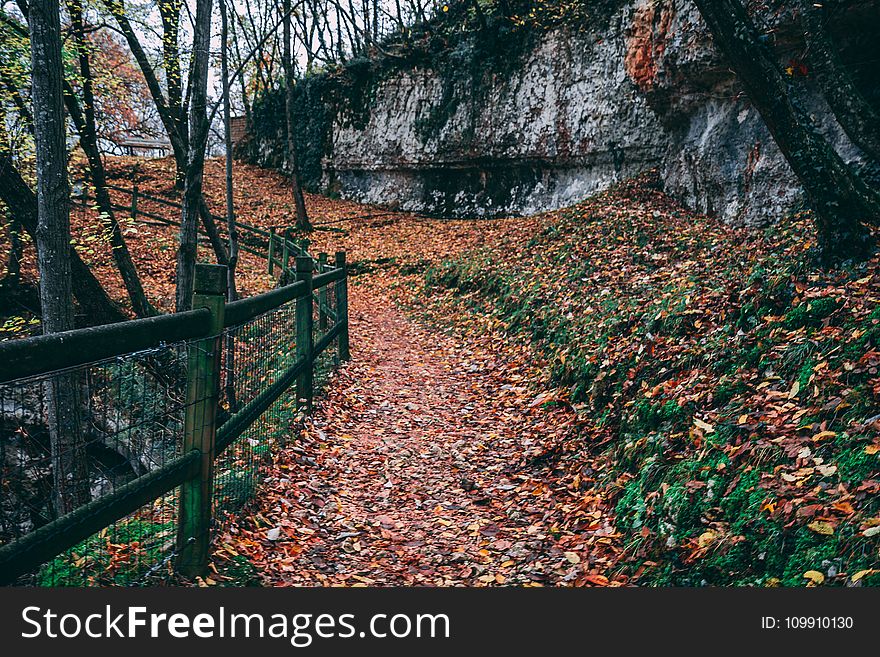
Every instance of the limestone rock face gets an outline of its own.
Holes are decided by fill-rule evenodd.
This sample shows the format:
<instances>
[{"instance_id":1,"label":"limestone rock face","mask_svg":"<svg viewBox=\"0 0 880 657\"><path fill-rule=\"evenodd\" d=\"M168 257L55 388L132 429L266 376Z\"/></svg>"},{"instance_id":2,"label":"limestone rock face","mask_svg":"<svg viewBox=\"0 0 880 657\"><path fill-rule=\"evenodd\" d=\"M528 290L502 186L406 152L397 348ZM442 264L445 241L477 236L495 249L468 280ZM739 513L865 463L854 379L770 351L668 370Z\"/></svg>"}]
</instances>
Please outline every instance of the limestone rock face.
<instances>
[{"instance_id":1,"label":"limestone rock face","mask_svg":"<svg viewBox=\"0 0 880 657\"><path fill-rule=\"evenodd\" d=\"M626 0L612 4L611 15L585 31L560 29L546 33L505 74L487 73L476 81L460 77L451 83L441 69L415 66L398 70L377 84L366 121L355 126L340 116L335 120L322 166L324 184L353 199L443 216L486 216L530 213L569 205L622 179L651 168L659 168L665 189L691 207L738 225L763 225L798 206L803 194L760 117L717 52L691 0ZM854 34L869 35L880 22L880 7L869 1L856 2L838 20L837 32L847 39L843 54L851 61L868 60L872 45L868 37L846 37ZM776 2L773 13L760 17L784 66L804 54L792 2ZM797 83L799 98L847 162L860 156L841 131L806 74Z\"/></svg>"}]
</instances>

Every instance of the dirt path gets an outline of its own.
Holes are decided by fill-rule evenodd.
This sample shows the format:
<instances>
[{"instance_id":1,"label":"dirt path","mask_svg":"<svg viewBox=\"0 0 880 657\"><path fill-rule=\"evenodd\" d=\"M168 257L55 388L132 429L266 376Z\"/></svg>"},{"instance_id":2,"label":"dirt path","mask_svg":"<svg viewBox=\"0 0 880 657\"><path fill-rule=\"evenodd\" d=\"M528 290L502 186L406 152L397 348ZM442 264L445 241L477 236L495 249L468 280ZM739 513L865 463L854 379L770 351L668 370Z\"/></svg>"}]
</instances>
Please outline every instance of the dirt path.
<instances>
[{"instance_id":1,"label":"dirt path","mask_svg":"<svg viewBox=\"0 0 880 657\"><path fill-rule=\"evenodd\" d=\"M522 365L489 350L473 348L405 317L381 290L355 286L351 298L353 360L336 375L315 412L314 423L298 447L287 451L270 479L261 519L279 527L270 540L256 536L264 551L259 561L266 584L383 585L487 585L568 582L603 583L601 552L595 542L613 531L599 515L588 533L574 533L552 526L559 496L538 479L521 471L525 455L555 428L558 418L532 404L524 394Z\"/></svg>"}]
</instances>

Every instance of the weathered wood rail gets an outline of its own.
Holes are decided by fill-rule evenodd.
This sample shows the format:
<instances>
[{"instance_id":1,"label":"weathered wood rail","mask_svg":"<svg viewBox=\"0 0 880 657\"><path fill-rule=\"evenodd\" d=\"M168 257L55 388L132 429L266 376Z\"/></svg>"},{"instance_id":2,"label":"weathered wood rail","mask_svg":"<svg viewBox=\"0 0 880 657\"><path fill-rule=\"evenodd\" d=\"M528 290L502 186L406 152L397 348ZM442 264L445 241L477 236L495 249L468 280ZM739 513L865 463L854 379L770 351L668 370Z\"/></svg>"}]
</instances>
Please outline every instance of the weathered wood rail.
<instances>
[{"instance_id":1,"label":"weathered wood rail","mask_svg":"<svg viewBox=\"0 0 880 657\"><path fill-rule=\"evenodd\" d=\"M176 545L176 570L190 577L202 573L208 564L212 521L213 466L217 458L295 383L298 403L307 410L314 400L313 375L317 358L336 341L338 360L349 359L349 341L347 296L348 274L344 252L338 252L332 265L323 253L316 261L302 253L294 260L296 281L263 294L226 303L226 268L220 265L197 265L192 311L0 343L0 385L43 385L43 380L52 373L172 343L187 343L185 415L181 440L182 453L165 464L0 547L0 584L7 584L151 502L180 487ZM224 331L250 323L290 303L295 304L295 362L221 423L217 422L221 387L221 362L225 343ZM321 337L316 342L313 315L317 314ZM274 345L277 350L289 349L289 342ZM327 301L328 293L336 300L332 309Z\"/></svg>"},{"instance_id":2,"label":"weathered wood rail","mask_svg":"<svg viewBox=\"0 0 880 657\"><path fill-rule=\"evenodd\" d=\"M273 275L277 269L280 275L289 272L289 259L301 255L307 255L310 243L306 237L298 241L290 236L291 230L289 226L275 226L267 230L236 219L240 250L268 260L268 272ZM140 221L165 226L179 226L179 221L143 208L144 202L152 203L180 211L182 208L181 204L173 200L145 193L136 184L129 188L108 184L107 189L115 193L111 198L111 208L115 211L124 213L134 221ZM218 234L227 239L226 218L210 213L210 217L215 224ZM114 197L123 194L131 198L128 205L118 202ZM211 240L208 234L201 225L199 229L200 237ZM83 195L79 200L80 205L88 206L89 197Z\"/></svg>"}]
</instances>

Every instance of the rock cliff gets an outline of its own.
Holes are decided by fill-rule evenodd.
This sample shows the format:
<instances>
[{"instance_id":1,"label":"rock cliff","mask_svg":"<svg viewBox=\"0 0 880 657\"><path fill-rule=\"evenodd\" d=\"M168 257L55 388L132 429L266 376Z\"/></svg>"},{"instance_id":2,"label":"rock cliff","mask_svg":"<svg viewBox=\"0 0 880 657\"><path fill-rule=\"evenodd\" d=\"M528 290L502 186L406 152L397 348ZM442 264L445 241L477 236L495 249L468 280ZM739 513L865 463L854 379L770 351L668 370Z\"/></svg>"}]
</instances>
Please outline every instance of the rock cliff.
<instances>
[{"instance_id":1,"label":"rock cliff","mask_svg":"<svg viewBox=\"0 0 880 657\"><path fill-rule=\"evenodd\" d=\"M696 9L689 0L631 0L605 3L602 19L583 27L562 26L536 35L526 43L515 39L493 43L493 61L482 60L479 48L459 48L441 60L384 64L380 77L374 74L358 99L357 120L325 94L312 94L301 114L309 115L309 104L321 103L326 120L323 129L309 132L307 150L320 141L320 173L310 178L352 199L447 216L484 216L527 213L564 206L645 169L659 168L665 189L695 209L716 215L733 224L761 225L797 208L802 192L760 118L713 47ZM861 157L836 124L805 69L797 19L790 2L777 2L760 16L782 63L796 78L799 97L843 157L850 162ZM877 94L877 79L870 66L871 36L880 24L880 7L874 2L853 2L834 24L846 57L868 94ZM270 133L253 139L250 158L267 165L283 165L283 139ZM356 86L358 71L347 71L347 87ZM325 91L334 76L325 75Z\"/></svg>"}]
</instances>

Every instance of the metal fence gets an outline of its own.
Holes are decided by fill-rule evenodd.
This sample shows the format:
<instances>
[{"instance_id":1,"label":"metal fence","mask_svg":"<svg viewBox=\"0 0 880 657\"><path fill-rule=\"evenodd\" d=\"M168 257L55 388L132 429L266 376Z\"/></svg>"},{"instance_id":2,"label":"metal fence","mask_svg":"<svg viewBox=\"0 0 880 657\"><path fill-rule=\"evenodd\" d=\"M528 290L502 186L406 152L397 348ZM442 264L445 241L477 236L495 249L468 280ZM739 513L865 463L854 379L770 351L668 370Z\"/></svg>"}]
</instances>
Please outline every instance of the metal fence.
<instances>
[{"instance_id":1,"label":"metal fence","mask_svg":"<svg viewBox=\"0 0 880 657\"><path fill-rule=\"evenodd\" d=\"M234 513L253 495L275 448L293 431L298 415L307 411L314 394L314 379L323 362L348 359L347 278L344 253L331 265L319 257L315 276L311 257L297 257L297 281L256 297L225 304L225 267L199 265L193 311L22 340L0 343L0 583L51 585L134 585L154 582L176 571L190 576L205 571L212 537L227 513Z\"/></svg>"}]
</instances>

